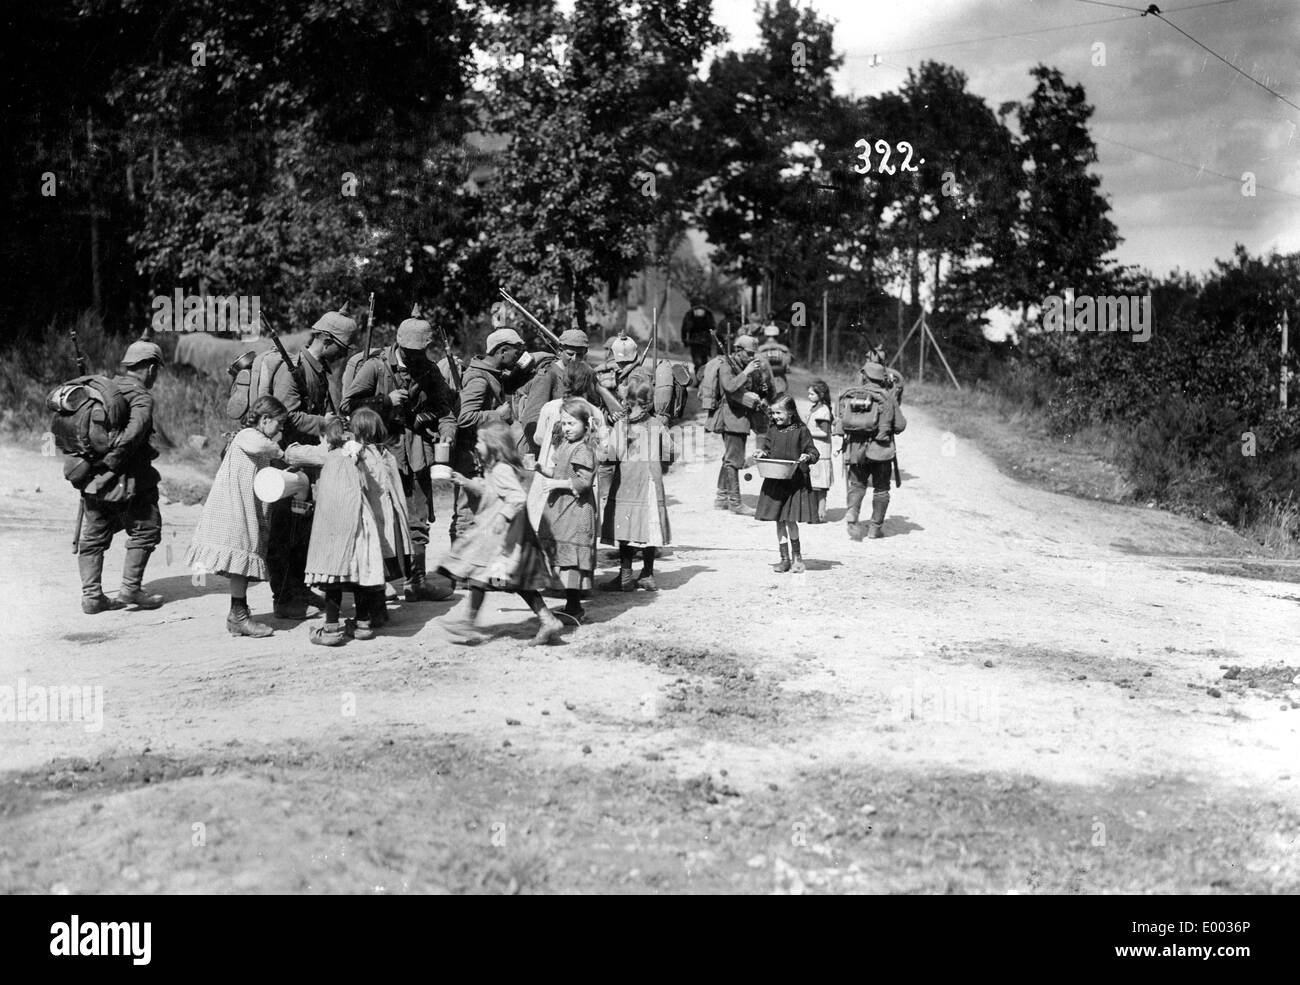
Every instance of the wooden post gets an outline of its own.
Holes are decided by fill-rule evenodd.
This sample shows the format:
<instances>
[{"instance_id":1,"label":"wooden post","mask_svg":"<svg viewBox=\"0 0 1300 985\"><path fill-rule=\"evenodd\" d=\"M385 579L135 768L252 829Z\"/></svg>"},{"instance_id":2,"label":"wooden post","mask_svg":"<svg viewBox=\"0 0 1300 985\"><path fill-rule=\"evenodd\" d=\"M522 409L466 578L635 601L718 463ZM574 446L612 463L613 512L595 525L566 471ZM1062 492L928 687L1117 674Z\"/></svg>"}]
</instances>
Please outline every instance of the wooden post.
<instances>
[{"instance_id":1,"label":"wooden post","mask_svg":"<svg viewBox=\"0 0 1300 985\"><path fill-rule=\"evenodd\" d=\"M926 317L926 313L923 308L918 322L926 328L921 332L920 339L919 366L917 380L922 382L924 377L925 363L926 335L928 331L928 326L925 321Z\"/></svg>"},{"instance_id":2,"label":"wooden post","mask_svg":"<svg viewBox=\"0 0 1300 985\"><path fill-rule=\"evenodd\" d=\"M828 369L828 290L823 290L823 321L822 354L823 374L827 373Z\"/></svg>"},{"instance_id":3,"label":"wooden post","mask_svg":"<svg viewBox=\"0 0 1300 985\"><path fill-rule=\"evenodd\" d=\"M905 345L904 336L903 287L900 282L899 289L897 319L897 344L896 353L901 352Z\"/></svg>"},{"instance_id":4,"label":"wooden post","mask_svg":"<svg viewBox=\"0 0 1300 985\"><path fill-rule=\"evenodd\" d=\"M1281 329L1281 353L1280 402L1281 408L1285 410L1288 405L1288 370L1287 366L1288 348L1288 314L1285 307L1282 314Z\"/></svg>"}]
</instances>

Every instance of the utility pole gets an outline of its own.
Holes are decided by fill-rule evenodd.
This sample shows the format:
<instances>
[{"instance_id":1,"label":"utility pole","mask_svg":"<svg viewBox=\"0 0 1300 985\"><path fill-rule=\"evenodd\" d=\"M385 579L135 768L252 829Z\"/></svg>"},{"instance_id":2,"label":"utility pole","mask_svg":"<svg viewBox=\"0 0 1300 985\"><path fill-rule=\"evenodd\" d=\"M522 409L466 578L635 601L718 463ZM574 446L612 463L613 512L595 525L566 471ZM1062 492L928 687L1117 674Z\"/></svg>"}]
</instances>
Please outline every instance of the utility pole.
<instances>
[{"instance_id":1,"label":"utility pole","mask_svg":"<svg viewBox=\"0 0 1300 985\"><path fill-rule=\"evenodd\" d=\"M1282 314L1280 329L1281 333L1281 362L1280 385L1280 407L1285 410L1288 405L1288 383L1290 374L1287 366L1288 354L1288 311L1284 308Z\"/></svg>"},{"instance_id":2,"label":"utility pole","mask_svg":"<svg viewBox=\"0 0 1300 985\"><path fill-rule=\"evenodd\" d=\"M827 373L828 361L828 290L824 289L823 294L823 324L822 347L822 353L823 373Z\"/></svg>"}]
</instances>

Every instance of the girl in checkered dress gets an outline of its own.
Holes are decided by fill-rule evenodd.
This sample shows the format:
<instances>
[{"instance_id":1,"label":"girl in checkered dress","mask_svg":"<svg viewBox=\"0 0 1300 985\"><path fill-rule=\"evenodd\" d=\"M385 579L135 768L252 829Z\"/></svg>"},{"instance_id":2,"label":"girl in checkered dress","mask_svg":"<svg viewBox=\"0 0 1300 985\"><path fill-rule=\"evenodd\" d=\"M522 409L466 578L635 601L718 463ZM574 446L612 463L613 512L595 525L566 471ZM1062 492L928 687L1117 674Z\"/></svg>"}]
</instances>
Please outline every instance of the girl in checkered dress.
<instances>
[{"instance_id":1,"label":"girl in checkered dress","mask_svg":"<svg viewBox=\"0 0 1300 985\"><path fill-rule=\"evenodd\" d=\"M254 494L254 478L259 470L284 457L277 440L289 415L283 403L271 396L259 398L250 409L250 420L256 422L238 432L232 439L213 482L187 556L187 562L195 573L224 575L230 579L231 606L227 620L228 633L235 636L266 637L273 632L271 627L253 620L246 601L249 581L267 580L267 508Z\"/></svg>"}]
</instances>

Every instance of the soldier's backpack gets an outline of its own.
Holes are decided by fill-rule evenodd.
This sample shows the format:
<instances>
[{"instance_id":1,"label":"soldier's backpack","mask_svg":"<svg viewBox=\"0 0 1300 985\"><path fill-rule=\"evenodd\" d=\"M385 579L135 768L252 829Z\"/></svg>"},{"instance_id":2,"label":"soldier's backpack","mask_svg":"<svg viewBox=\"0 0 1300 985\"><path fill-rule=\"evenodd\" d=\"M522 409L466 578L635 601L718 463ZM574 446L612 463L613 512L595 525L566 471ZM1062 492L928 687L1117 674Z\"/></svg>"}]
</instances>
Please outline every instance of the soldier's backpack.
<instances>
[{"instance_id":1,"label":"soldier's backpack","mask_svg":"<svg viewBox=\"0 0 1300 985\"><path fill-rule=\"evenodd\" d=\"M705 412L711 414L722 401L722 396L720 382L720 372L728 357L720 354L710 359L701 370L698 391L702 407Z\"/></svg>"},{"instance_id":2,"label":"soldier's backpack","mask_svg":"<svg viewBox=\"0 0 1300 985\"><path fill-rule=\"evenodd\" d=\"M879 428L880 414L880 404L866 388L851 388L840 395L837 405L837 416L845 435L862 436L874 436Z\"/></svg>"},{"instance_id":3,"label":"soldier's backpack","mask_svg":"<svg viewBox=\"0 0 1300 985\"><path fill-rule=\"evenodd\" d=\"M56 446L62 453L97 462L111 449L129 419L130 408L117 385L110 378L103 376L82 376L60 385L48 394L46 404L52 416L50 429Z\"/></svg>"},{"instance_id":4,"label":"soldier's backpack","mask_svg":"<svg viewBox=\"0 0 1300 985\"><path fill-rule=\"evenodd\" d=\"M341 386L341 394L345 397L362 363L368 358L379 356L383 351L383 347L372 347L367 354L364 349L350 356L343 370Z\"/></svg>"},{"instance_id":5,"label":"soldier's backpack","mask_svg":"<svg viewBox=\"0 0 1300 985\"><path fill-rule=\"evenodd\" d=\"M656 398L655 412L666 417L670 425L680 421L685 414L686 405L688 397L688 386L691 381L691 370L683 364L661 360L656 370L644 363L634 371L629 378L629 382L635 381L650 384L655 391L671 383L672 391L667 407L660 407ZM657 380L652 374L658 372Z\"/></svg>"},{"instance_id":6,"label":"soldier's backpack","mask_svg":"<svg viewBox=\"0 0 1300 985\"><path fill-rule=\"evenodd\" d=\"M273 348L265 351L250 350L242 355L227 369L232 381L227 404L227 417L238 422L246 421L253 405L260 397L272 395L275 374L284 363L278 351Z\"/></svg>"},{"instance_id":7,"label":"soldier's backpack","mask_svg":"<svg viewBox=\"0 0 1300 985\"><path fill-rule=\"evenodd\" d=\"M765 358L774 374L784 376L789 372L790 356L789 350L785 346L778 344L767 344L758 348L757 354L761 357Z\"/></svg>"}]
</instances>

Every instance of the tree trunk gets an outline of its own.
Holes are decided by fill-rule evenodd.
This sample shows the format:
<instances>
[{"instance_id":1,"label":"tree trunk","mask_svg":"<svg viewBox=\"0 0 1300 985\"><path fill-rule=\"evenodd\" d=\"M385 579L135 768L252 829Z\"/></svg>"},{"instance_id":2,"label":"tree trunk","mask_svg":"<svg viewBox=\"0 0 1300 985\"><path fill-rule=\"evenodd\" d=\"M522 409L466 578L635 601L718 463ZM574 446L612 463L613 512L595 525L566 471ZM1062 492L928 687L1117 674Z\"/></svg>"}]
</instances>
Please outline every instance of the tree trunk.
<instances>
[{"instance_id":1,"label":"tree trunk","mask_svg":"<svg viewBox=\"0 0 1300 985\"><path fill-rule=\"evenodd\" d=\"M837 312L832 332L831 339L832 361L837 363L841 360L842 348L842 331L846 318L846 312L842 306Z\"/></svg>"},{"instance_id":2,"label":"tree trunk","mask_svg":"<svg viewBox=\"0 0 1300 985\"><path fill-rule=\"evenodd\" d=\"M89 199L92 306L97 316L103 318L100 218L95 190L97 183L95 172L95 142L92 110L88 105L86 120L87 153L86 158L86 183Z\"/></svg>"}]
</instances>

